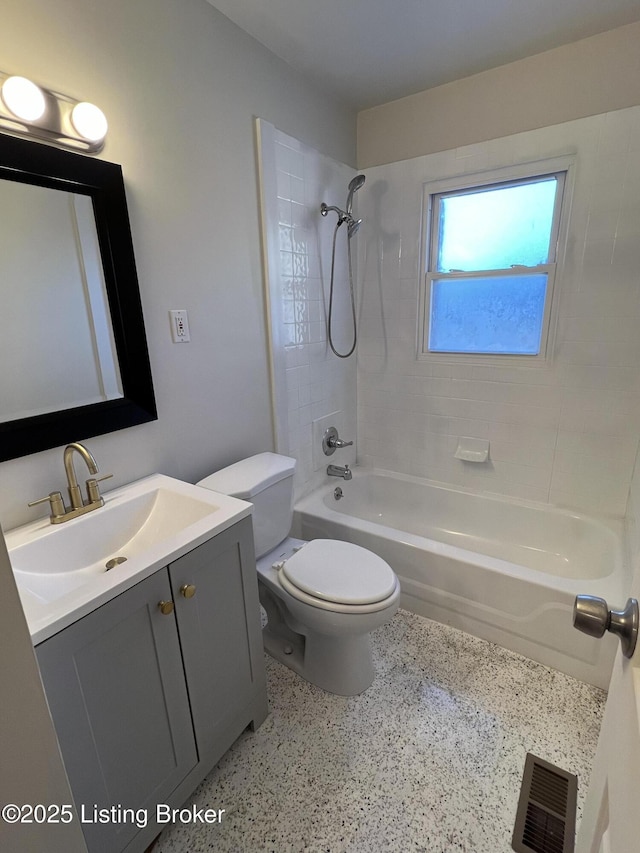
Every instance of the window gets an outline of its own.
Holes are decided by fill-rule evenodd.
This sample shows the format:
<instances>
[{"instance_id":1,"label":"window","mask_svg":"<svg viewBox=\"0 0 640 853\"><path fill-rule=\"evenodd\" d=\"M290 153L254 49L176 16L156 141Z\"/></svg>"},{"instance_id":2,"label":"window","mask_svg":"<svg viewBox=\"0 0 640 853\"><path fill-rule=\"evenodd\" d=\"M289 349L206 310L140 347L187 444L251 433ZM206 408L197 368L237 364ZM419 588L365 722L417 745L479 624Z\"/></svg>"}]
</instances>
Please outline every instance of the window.
<instances>
[{"instance_id":1,"label":"window","mask_svg":"<svg viewBox=\"0 0 640 853\"><path fill-rule=\"evenodd\" d=\"M427 193L429 234L425 277L423 338L422 353L506 356L544 360L547 346L556 273L562 203L566 174L567 169L488 183L467 178L467 185Z\"/></svg>"}]
</instances>

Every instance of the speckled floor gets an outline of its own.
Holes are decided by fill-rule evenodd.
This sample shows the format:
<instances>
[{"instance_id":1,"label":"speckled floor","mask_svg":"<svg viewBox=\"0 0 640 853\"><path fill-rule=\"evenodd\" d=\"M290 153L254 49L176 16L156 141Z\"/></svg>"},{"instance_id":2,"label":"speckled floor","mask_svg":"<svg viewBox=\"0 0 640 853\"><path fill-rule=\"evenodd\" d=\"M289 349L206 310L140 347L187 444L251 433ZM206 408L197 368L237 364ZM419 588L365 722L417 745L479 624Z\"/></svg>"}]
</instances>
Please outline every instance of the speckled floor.
<instances>
[{"instance_id":1,"label":"speckled floor","mask_svg":"<svg viewBox=\"0 0 640 853\"><path fill-rule=\"evenodd\" d=\"M360 697L346 698L323 693L269 658L267 668L271 714L257 733L245 732L188 802L227 810L220 824L198 827L175 825L163 833L153 853L199 853L203 851L298 853L363 853L425 851L432 853L508 853L526 752L531 752L578 775L579 812L585 795L606 696L603 692L485 641L401 610L393 620L373 634L377 671L373 686Z\"/></svg>"}]
</instances>

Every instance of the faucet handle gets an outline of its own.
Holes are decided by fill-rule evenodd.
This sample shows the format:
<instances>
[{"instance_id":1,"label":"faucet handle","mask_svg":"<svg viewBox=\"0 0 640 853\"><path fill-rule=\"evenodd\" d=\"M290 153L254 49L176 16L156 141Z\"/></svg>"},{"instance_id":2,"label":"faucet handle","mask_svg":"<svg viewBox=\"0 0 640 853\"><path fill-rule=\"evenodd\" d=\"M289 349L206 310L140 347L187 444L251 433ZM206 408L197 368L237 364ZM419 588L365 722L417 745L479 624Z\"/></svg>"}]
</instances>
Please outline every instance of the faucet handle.
<instances>
[{"instance_id":1,"label":"faucet handle","mask_svg":"<svg viewBox=\"0 0 640 853\"><path fill-rule=\"evenodd\" d=\"M87 494L89 502L92 503L103 502L103 499L100 493L98 483L113 477L113 474L109 474L96 478L91 478L86 481Z\"/></svg>"},{"instance_id":2,"label":"faucet handle","mask_svg":"<svg viewBox=\"0 0 640 853\"><path fill-rule=\"evenodd\" d=\"M332 426L327 429L323 435L322 448L325 455L330 456L338 449L353 445L353 441L345 441L339 438L338 432L336 428Z\"/></svg>"},{"instance_id":3,"label":"faucet handle","mask_svg":"<svg viewBox=\"0 0 640 853\"><path fill-rule=\"evenodd\" d=\"M329 446L338 449L353 445L353 441L346 441L339 438L329 439L328 442Z\"/></svg>"},{"instance_id":4,"label":"faucet handle","mask_svg":"<svg viewBox=\"0 0 640 853\"><path fill-rule=\"evenodd\" d=\"M55 491L44 497L28 503L27 506L32 507L42 503L49 502L51 510L51 520L64 516L66 511L61 492Z\"/></svg>"}]
</instances>

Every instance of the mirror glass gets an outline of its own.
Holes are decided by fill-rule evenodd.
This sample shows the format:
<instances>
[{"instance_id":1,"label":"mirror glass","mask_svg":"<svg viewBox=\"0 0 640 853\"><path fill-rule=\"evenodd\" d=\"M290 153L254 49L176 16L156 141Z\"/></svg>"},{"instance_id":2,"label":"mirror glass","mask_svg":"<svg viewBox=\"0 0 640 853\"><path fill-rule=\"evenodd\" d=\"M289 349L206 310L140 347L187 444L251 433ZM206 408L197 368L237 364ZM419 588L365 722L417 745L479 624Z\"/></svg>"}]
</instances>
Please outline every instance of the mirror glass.
<instances>
[{"instance_id":1,"label":"mirror glass","mask_svg":"<svg viewBox=\"0 0 640 853\"><path fill-rule=\"evenodd\" d=\"M0 338L0 364L11 365L11 370L0 370L0 422L122 397L122 390L92 207L89 197L62 191L3 180L0 184L0 208L3 224L0 234L0 267L6 286L2 294L3 315L9 319Z\"/></svg>"},{"instance_id":2,"label":"mirror glass","mask_svg":"<svg viewBox=\"0 0 640 853\"><path fill-rule=\"evenodd\" d=\"M0 459L7 459L154 419L156 412L121 170L117 165L11 137L0 136L0 208L3 226L0 230L0 296L5 324L0 340Z\"/></svg>"}]
</instances>

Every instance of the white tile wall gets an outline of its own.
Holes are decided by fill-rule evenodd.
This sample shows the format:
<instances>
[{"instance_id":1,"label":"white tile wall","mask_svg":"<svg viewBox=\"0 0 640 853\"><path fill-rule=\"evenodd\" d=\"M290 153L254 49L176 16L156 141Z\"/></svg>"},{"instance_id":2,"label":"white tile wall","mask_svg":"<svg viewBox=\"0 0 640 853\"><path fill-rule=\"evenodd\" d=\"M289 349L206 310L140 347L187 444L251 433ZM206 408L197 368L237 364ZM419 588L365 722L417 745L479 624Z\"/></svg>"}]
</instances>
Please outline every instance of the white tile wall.
<instances>
[{"instance_id":1,"label":"white tile wall","mask_svg":"<svg viewBox=\"0 0 640 853\"><path fill-rule=\"evenodd\" d=\"M320 214L321 203L343 207L354 170L327 157L260 120L263 228L268 276L268 294L276 450L297 458L296 495L301 496L327 479L326 466L330 462L354 464L356 452L356 358L338 359L327 344L326 321L329 299L332 242L336 216L332 213L323 218ZM351 310L349 304L345 226L338 231L333 324L335 341L340 351L348 351L351 339ZM313 421L337 411L335 424L343 438L354 441L354 447L343 450L318 466L313 446Z\"/></svg>"},{"instance_id":2,"label":"white tile wall","mask_svg":"<svg viewBox=\"0 0 640 853\"><path fill-rule=\"evenodd\" d=\"M473 488L544 501L615 516L624 515L640 431L640 113L637 107L367 170L367 182L358 195L358 215L365 219L358 236L361 277L359 307L361 341L358 356L358 420L359 460L363 463ZM560 295L557 338L550 366L541 369L420 361L415 358L421 238L422 187L424 182L564 154L576 155L576 174L567 255ZM490 460L484 464L465 463L453 457L459 435L490 439Z\"/></svg>"}]
</instances>

